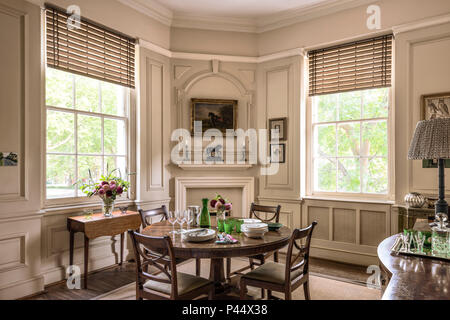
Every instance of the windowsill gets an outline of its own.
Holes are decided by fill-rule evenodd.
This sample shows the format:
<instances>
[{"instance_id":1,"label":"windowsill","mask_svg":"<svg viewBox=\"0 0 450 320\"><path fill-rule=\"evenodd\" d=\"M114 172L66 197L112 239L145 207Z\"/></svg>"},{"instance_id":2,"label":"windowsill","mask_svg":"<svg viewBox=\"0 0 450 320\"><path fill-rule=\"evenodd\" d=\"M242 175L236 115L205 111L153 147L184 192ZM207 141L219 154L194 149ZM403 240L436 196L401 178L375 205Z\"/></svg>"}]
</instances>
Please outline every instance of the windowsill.
<instances>
[{"instance_id":1,"label":"windowsill","mask_svg":"<svg viewBox=\"0 0 450 320\"><path fill-rule=\"evenodd\" d=\"M83 210L87 209L98 210L102 209L102 203L97 201L95 202L90 202L86 201L86 202L59 204L52 205L48 203L43 210L44 214L48 216L51 215L56 215L66 213L74 213L78 212L82 213ZM122 206L127 206L135 205L135 201L127 199L128 200L121 200L115 202L115 207L118 208Z\"/></svg>"},{"instance_id":2,"label":"windowsill","mask_svg":"<svg viewBox=\"0 0 450 320\"><path fill-rule=\"evenodd\" d=\"M305 196L304 195L303 200L309 200L330 201L347 202L358 203L377 204L394 205L395 201L390 200L386 199L376 198L371 199L369 198L343 197L320 195L311 195L309 196Z\"/></svg>"}]
</instances>

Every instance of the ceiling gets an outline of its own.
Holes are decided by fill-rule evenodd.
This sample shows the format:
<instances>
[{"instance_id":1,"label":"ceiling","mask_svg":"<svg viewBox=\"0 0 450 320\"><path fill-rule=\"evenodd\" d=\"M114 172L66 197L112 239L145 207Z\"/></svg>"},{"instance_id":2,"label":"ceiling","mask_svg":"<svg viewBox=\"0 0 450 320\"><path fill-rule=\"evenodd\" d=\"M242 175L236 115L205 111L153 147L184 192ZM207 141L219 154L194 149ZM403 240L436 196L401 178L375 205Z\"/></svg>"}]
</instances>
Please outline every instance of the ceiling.
<instances>
[{"instance_id":1,"label":"ceiling","mask_svg":"<svg viewBox=\"0 0 450 320\"><path fill-rule=\"evenodd\" d=\"M350 8L370 3L374 0L116 0L163 23L172 27L227 31L258 33L265 32L296 23L341 11Z\"/></svg>"},{"instance_id":2,"label":"ceiling","mask_svg":"<svg viewBox=\"0 0 450 320\"><path fill-rule=\"evenodd\" d=\"M330 0L187 0L154 0L171 11L175 14L206 15L210 15L222 17L241 18L257 18L293 9L310 7L311 5L315 5L326 2L330 2Z\"/></svg>"}]
</instances>

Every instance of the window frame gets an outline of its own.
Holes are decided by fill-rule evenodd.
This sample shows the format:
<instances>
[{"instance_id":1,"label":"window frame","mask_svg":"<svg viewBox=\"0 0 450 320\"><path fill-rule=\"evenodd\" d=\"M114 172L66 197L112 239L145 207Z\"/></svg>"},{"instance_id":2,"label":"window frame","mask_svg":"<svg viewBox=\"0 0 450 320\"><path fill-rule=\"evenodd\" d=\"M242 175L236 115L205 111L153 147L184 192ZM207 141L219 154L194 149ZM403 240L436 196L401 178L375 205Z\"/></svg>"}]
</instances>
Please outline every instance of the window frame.
<instances>
[{"instance_id":1,"label":"window frame","mask_svg":"<svg viewBox=\"0 0 450 320\"><path fill-rule=\"evenodd\" d=\"M102 169L105 170L105 157L121 157L126 159L126 166L129 172L135 172L134 158L133 153L135 149L135 136L131 128L135 127L136 90L122 86L125 90L124 101L125 105L124 116L119 116L96 112L81 110L76 109L75 101L76 97L76 86L73 85L73 107L72 109L47 105L46 100L47 94L46 90L47 68L48 68L44 62L41 82L43 87L42 108L42 121L43 125L42 144L43 148L42 157L43 166L42 179L43 192L42 193L42 200L44 207L48 208L65 206L100 205L99 199L95 198L88 198L82 195L74 197L54 198L47 198L47 155L74 156L76 160L81 156L102 157ZM47 153L47 111L55 111L74 114L74 143L75 153L63 153L59 152L51 153ZM84 154L78 153L77 132L78 128L77 115L92 116L102 120L102 154ZM125 155L109 154L104 153L104 119L120 120L124 121L126 136L126 140ZM136 180L133 176L129 178L131 185L127 197L122 197L117 200L118 203L128 203L135 200L135 194ZM76 182L78 178L78 163L75 159ZM65 72L74 76L74 84L77 75L70 72L54 69L60 72ZM101 93L99 93L99 108L102 104ZM106 82L96 79L99 83ZM78 195L80 190L76 190Z\"/></svg>"},{"instance_id":2,"label":"window frame","mask_svg":"<svg viewBox=\"0 0 450 320\"><path fill-rule=\"evenodd\" d=\"M388 116L382 118L366 119L350 120L334 121L319 123L313 123L313 119L314 115L313 110L313 97L307 95L306 104L306 192L305 196L315 198L338 199L351 201L370 200L376 200L385 201L394 199L393 193L395 190L393 175L394 169L394 162L393 158L394 152L394 145L393 138L395 137L394 133L393 122L394 90L392 86L388 88ZM314 178L315 174L314 167L315 154L314 143L315 136L314 129L317 125L331 124L350 123L361 123L373 121L383 121L387 121L387 160L388 190L386 194L363 193L362 191L356 193L336 191L337 192L323 191L316 191ZM361 156L357 157L351 156L349 158L364 158ZM340 157L336 155L336 158L347 158L345 157ZM339 142L336 141L336 148ZM362 89L365 90L372 90L370 89ZM359 129L362 131L362 127Z\"/></svg>"}]
</instances>

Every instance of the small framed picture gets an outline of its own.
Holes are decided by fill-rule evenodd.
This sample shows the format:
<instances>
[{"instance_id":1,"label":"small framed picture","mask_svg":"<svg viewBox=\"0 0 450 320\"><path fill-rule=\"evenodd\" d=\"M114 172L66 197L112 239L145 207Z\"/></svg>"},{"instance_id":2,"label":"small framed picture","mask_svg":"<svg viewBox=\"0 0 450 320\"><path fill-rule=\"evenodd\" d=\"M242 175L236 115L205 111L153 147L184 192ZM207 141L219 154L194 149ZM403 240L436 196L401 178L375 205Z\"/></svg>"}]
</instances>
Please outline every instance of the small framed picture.
<instances>
[{"instance_id":1,"label":"small framed picture","mask_svg":"<svg viewBox=\"0 0 450 320\"><path fill-rule=\"evenodd\" d=\"M449 110L450 102L450 92L445 93L422 95L422 107L421 114L422 120L427 120L439 118L446 118L450 117L450 108Z\"/></svg>"},{"instance_id":2,"label":"small framed picture","mask_svg":"<svg viewBox=\"0 0 450 320\"><path fill-rule=\"evenodd\" d=\"M18 166L18 154L13 152L0 152L0 167L13 167Z\"/></svg>"},{"instance_id":3,"label":"small framed picture","mask_svg":"<svg viewBox=\"0 0 450 320\"><path fill-rule=\"evenodd\" d=\"M279 140L282 141L286 141L287 139L287 118L279 118L275 119L270 119L269 122L269 133L270 141L272 141L272 130L277 130L279 133Z\"/></svg>"},{"instance_id":4,"label":"small framed picture","mask_svg":"<svg viewBox=\"0 0 450 320\"><path fill-rule=\"evenodd\" d=\"M271 163L280 163L282 164L286 162L286 145L284 144L272 144L270 145L271 157Z\"/></svg>"}]
</instances>

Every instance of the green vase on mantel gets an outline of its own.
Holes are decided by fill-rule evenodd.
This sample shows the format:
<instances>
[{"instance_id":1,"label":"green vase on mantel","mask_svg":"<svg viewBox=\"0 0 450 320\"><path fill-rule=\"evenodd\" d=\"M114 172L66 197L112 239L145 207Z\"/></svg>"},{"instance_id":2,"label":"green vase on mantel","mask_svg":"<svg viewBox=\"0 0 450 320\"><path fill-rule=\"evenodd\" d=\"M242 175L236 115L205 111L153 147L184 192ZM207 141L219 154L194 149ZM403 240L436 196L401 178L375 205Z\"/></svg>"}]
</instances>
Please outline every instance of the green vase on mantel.
<instances>
[{"instance_id":1,"label":"green vase on mantel","mask_svg":"<svg viewBox=\"0 0 450 320\"><path fill-rule=\"evenodd\" d=\"M203 207L200 216L200 220L199 222L200 228L210 228L211 226L211 219L210 214L208 208L209 199L205 199L202 199Z\"/></svg>"}]
</instances>

